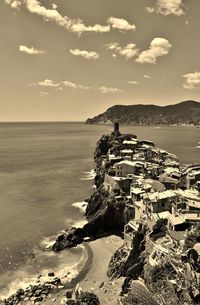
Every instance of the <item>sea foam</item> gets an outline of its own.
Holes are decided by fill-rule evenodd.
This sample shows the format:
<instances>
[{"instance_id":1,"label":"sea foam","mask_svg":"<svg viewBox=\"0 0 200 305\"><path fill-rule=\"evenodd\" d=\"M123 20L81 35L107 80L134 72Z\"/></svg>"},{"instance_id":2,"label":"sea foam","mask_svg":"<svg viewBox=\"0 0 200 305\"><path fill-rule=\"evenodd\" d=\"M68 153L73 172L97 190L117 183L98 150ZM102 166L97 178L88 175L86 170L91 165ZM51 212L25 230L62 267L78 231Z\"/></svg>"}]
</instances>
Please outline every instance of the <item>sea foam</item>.
<instances>
[{"instance_id":1,"label":"sea foam","mask_svg":"<svg viewBox=\"0 0 200 305\"><path fill-rule=\"evenodd\" d=\"M76 202L71 205L74 206L74 207L79 209L83 214L84 212L85 214L88 203L85 201L81 201L83 202Z\"/></svg>"},{"instance_id":2,"label":"sea foam","mask_svg":"<svg viewBox=\"0 0 200 305\"><path fill-rule=\"evenodd\" d=\"M84 177L80 178L80 180L93 180L96 174L95 173L94 169L90 170L92 171L88 171L84 172Z\"/></svg>"}]
</instances>

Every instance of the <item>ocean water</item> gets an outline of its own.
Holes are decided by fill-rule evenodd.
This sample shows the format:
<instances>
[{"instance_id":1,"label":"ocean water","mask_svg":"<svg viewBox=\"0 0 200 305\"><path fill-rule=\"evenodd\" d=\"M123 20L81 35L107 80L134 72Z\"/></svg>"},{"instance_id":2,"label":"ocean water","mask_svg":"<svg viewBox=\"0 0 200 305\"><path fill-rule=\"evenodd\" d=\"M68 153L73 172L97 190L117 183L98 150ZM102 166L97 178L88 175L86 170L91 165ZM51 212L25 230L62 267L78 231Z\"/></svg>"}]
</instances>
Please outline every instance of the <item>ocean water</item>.
<instances>
[{"instance_id":1,"label":"ocean water","mask_svg":"<svg viewBox=\"0 0 200 305\"><path fill-rule=\"evenodd\" d=\"M70 271L72 276L78 270L79 262L83 262L84 250L82 246L57 254L52 253L48 248L58 233L71 225L80 223L83 219L81 211L77 209L78 203L84 201L93 191L93 153L97 142L101 135L112 132L112 126L87 125L82 123L9 123L0 125L0 296L6 295L29 282L39 274L45 275L52 270L58 275L64 272ZM122 126L120 131L135 134L141 139L148 139L153 141L159 146L177 155L182 163L193 163L200 162L200 129L189 127L176 127Z\"/></svg>"}]
</instances>

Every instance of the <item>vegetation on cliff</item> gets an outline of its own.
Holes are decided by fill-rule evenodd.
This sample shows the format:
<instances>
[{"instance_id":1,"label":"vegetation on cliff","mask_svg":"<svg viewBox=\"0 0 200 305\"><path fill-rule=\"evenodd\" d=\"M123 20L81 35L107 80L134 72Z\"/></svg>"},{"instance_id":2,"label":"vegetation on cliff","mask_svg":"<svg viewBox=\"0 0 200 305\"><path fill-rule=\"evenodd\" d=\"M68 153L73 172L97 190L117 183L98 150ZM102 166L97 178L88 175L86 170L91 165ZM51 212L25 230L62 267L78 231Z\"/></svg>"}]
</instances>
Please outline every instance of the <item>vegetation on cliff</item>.
<instances>
[{"instance_id":1,"label":"vegetation on cliff","mask_svg":"<svg viewBox=\"0 0 200 305\"><path fill-rule=\"evenodd\" d=\"M111 123L117 120L122 124L145 125L168 124L191 124L200 125L200 103L195 101L185 101L180 103L161 107L156 105L117 105L113 106L108 109L103 113L96 116L92 118L87 119L86 124L102 124Z\"/></svg>"}]
</instances>

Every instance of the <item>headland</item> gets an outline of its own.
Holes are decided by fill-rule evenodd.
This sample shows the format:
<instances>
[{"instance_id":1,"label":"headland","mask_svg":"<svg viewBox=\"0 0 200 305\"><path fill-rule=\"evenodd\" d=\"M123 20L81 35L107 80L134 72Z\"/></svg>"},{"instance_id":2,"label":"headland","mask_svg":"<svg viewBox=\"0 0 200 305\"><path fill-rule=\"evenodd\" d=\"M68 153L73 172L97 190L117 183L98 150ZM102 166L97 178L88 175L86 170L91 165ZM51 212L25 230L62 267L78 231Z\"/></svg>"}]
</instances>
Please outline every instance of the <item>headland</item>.
<instances>
[{"instance_id":1,"label":"headland","mask_svg":"<svg viewBox=\"0 0 200 305\"><path fill-rule=\"evenodd\" d=\"M64 304L77 304L77 293L81 295L81 289L76 286L75 296L71 293L63 299L63 290L72 289L78 284L86 290L94 290L102 305L117 304L127 305L132 304L160 304L165 305L200 304L200 172L200 164L184 166L179 163L177 156L158 147L152 142L147 139L139 140L135 134L120 134L119 123L115 122L112 134L104 135L98 142L94 155L95 167L95 181L96 191L86 200L87 204L85 215L87 222L82 228L70 228L58 236L52 248L56 253L68 248L75 247L82 243L90 245L93 252L93 259L90 263L91 268L86 268L86 273L79 276L78 280L73 280L65 286L60 279L53 276L46 284L49 290L36 287L28 294L21 290L3 302L7 305L27 302L40 303L53 301L49 296L54 288L58 296L53 299ZM115 235L116 240L113 244L113 239ZM87 250L91 250L86 246Z\"/></svg>"}]
</instances>

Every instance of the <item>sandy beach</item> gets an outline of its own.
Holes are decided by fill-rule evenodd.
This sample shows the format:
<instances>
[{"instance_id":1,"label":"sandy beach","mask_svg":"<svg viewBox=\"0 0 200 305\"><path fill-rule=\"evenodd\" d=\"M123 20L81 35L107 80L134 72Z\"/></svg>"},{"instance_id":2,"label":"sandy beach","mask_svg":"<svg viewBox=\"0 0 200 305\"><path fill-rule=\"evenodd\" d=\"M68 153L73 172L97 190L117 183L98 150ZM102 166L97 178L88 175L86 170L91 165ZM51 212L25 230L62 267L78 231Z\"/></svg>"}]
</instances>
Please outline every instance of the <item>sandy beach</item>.
<instances>
[{"instance_id":1,"label":"sandy beach","mask_svg":"<svg viewBox=\"0 0 200 305\"><path fill-rule=\"evenodd\" d=\"M91 267L84 280L80 282L80 287L84 290L88 290L92 289L99 298L101 303L101 304L108 305L112 304L113 305L117 304L117 293L119 293L119 287L123 280L122 279L114 281L112 281L107 277L107 273L108 265L110 261L111 257L116 250L122 245L123 241L120 237L114 236L106 237L92 242L91 241L90 245L93 252L93 261ZM102 285L101 289L99 286ZM116 293L113 292L116 290ZM112 294L109 292L112 291Z\"/></svg>"},{"instance_id":2,"label":"sandy beach","mask_svg":"<svg viewBox=\"0 0 200 305\"><path fill-rule=\"evenodd\" d=\"M107 270L110 259L114 252L122 245L123 241L120 237L114 236L110 236L108 237L104 237L100 239L91 242L86 245L90 253L88 257L89 261L87 263L85 268L73 282L68 286L71 288L77 284L85 291L92 291L99 297L101 304L106 305L117 305L117 295L120 290L120 286L123 280L123 279L112 281L107 277ZM61 304L65 304L66 299L65 297L66 293L66 289L63 289L58 292L49 295L44 304L50 305L52 303L56 305ZM27 302L28 305L31 302ZM112 290L112 294L110 293Z\"/></svg>"}]
</instances>

